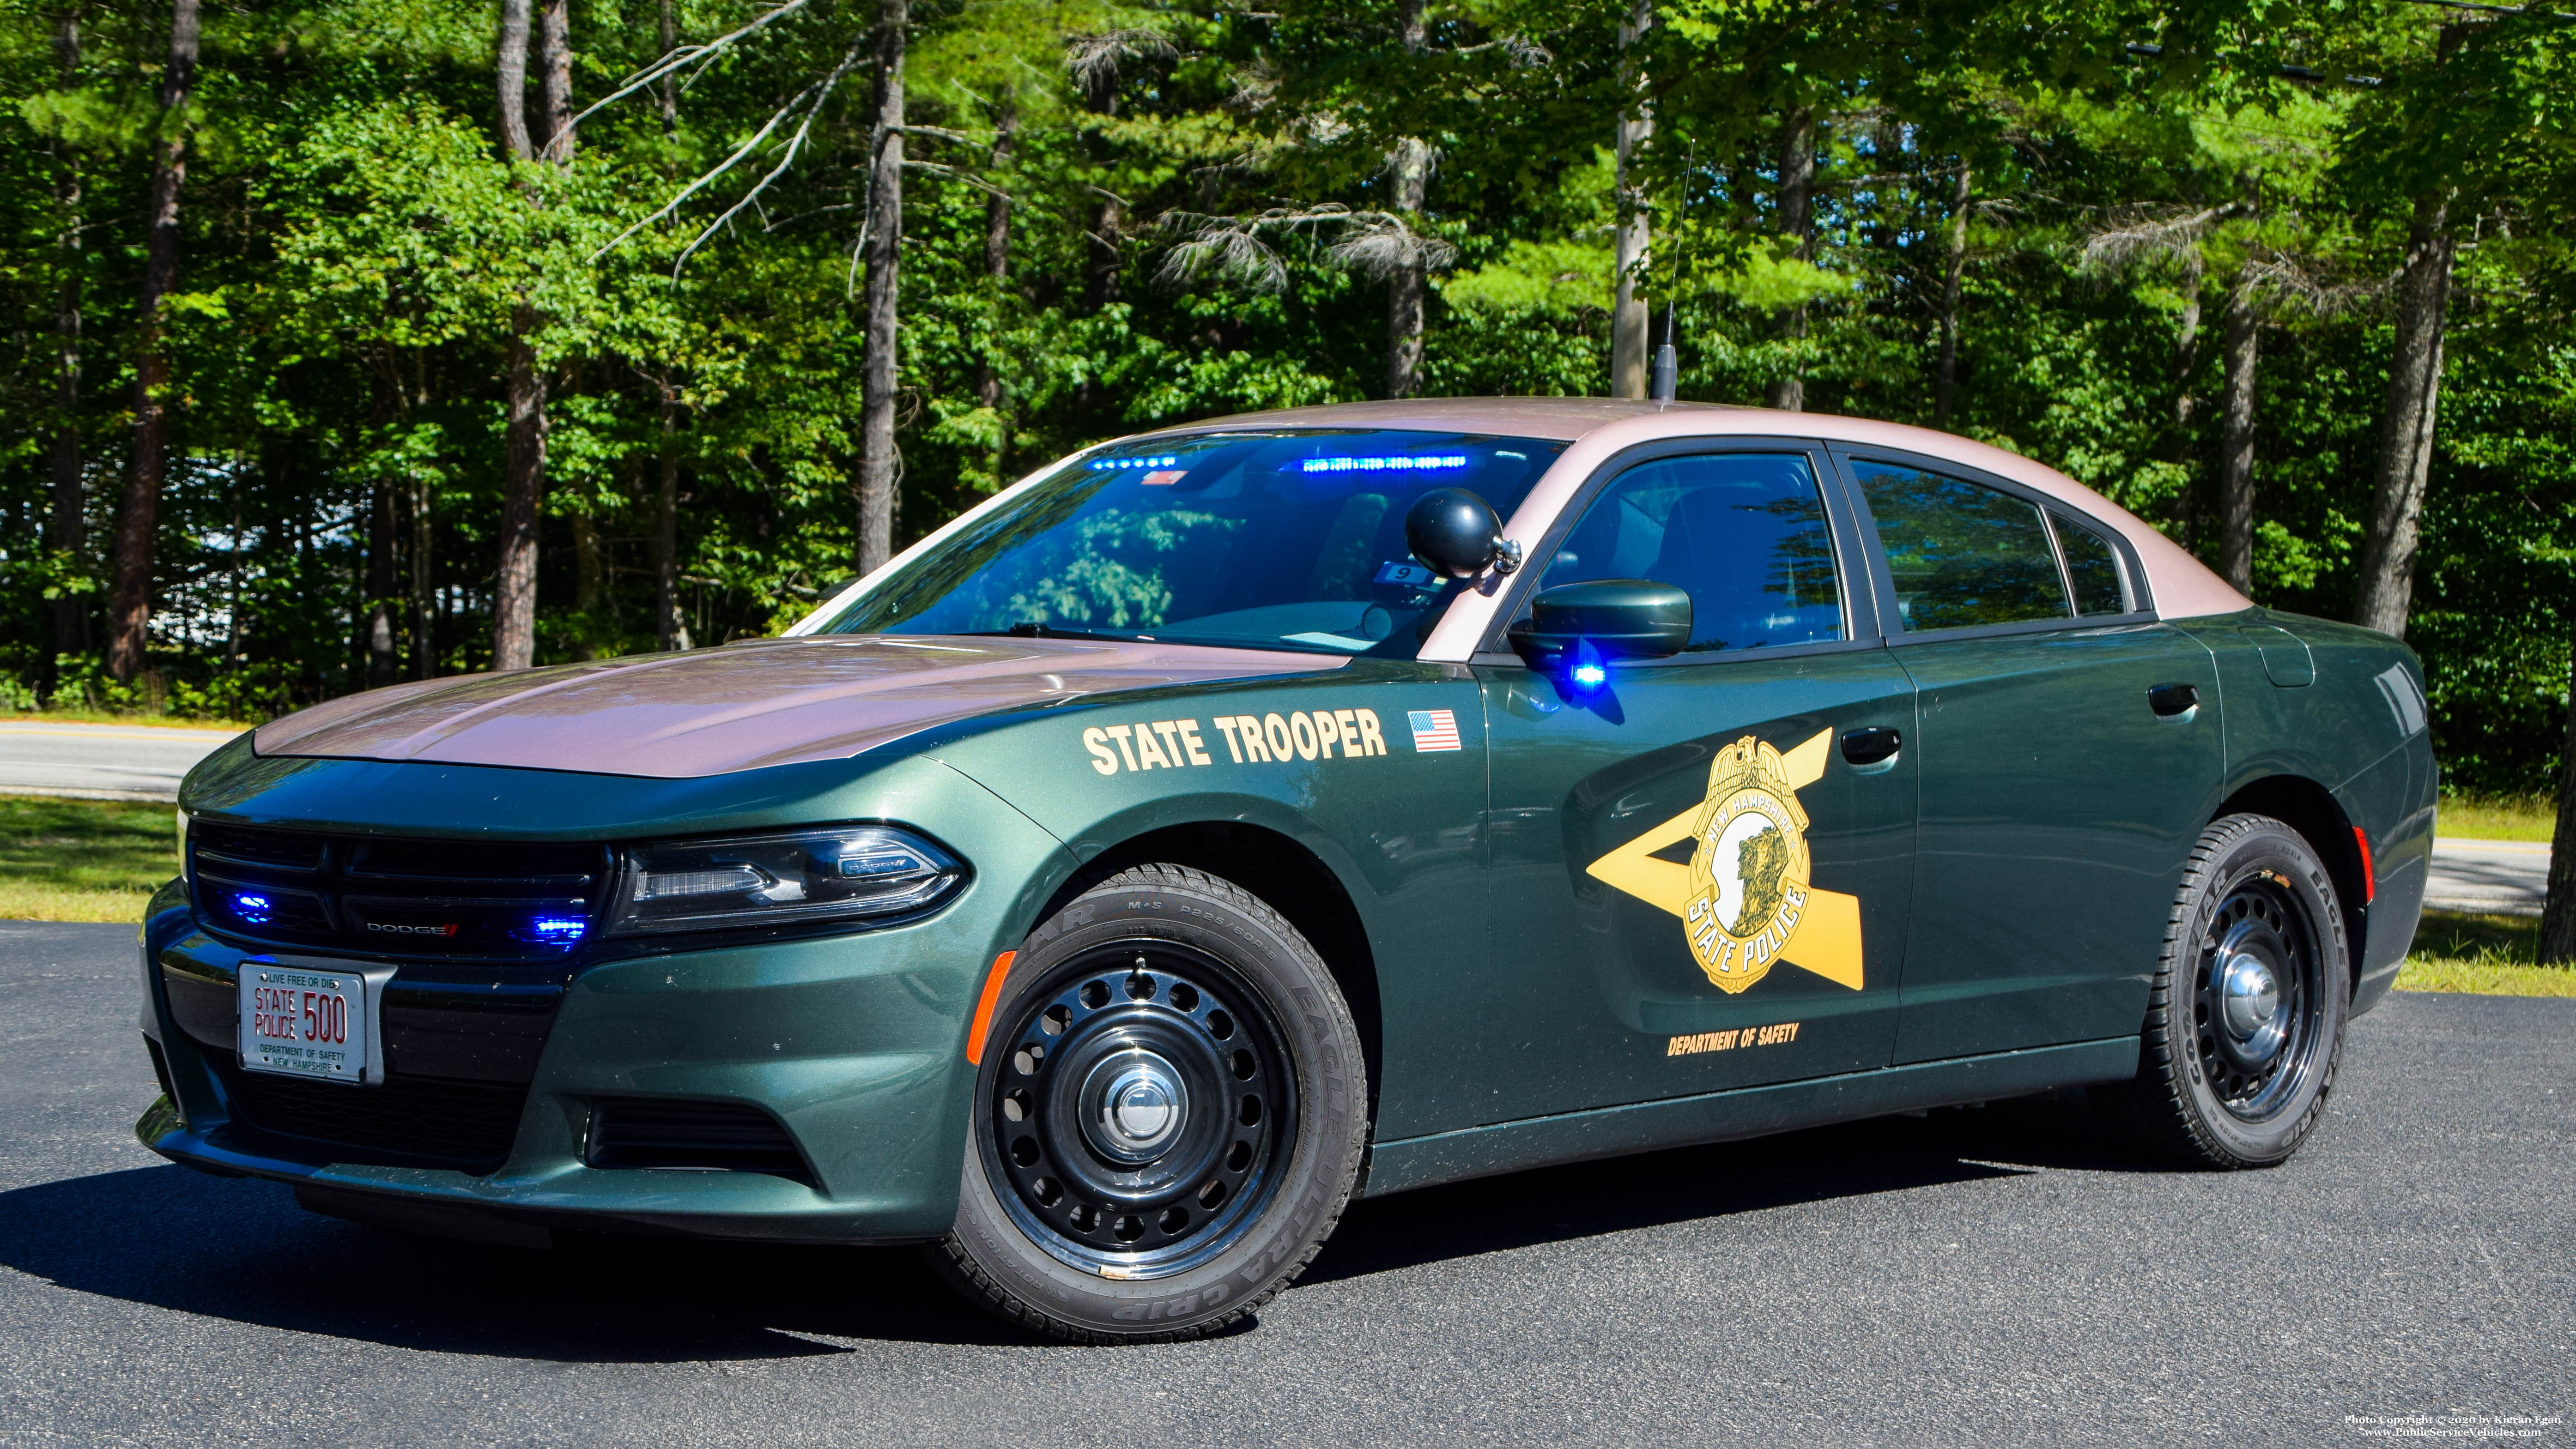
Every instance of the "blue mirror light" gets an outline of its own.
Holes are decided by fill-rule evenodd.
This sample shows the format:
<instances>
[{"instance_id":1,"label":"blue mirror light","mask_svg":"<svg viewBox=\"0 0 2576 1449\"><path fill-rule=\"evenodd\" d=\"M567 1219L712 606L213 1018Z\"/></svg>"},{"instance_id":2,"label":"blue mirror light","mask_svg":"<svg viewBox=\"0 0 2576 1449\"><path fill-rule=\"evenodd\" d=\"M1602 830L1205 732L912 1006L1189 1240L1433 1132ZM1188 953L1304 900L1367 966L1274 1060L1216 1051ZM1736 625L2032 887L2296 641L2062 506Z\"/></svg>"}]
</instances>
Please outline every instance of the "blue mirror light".
<instances>
[{"instance_id":1,"label":"blue mirror light","mask_svg":"<svg viewBox=\"0 0 2576 1449\"><path fill-rule=\"evenodd\" d=\"M1609 677L1606 665L1599 653L1588 640L1578 640L1570 658L1567 678L1571 689L1578 694L1592 694L1605 686Z\"/></svg>"}]
</instances>

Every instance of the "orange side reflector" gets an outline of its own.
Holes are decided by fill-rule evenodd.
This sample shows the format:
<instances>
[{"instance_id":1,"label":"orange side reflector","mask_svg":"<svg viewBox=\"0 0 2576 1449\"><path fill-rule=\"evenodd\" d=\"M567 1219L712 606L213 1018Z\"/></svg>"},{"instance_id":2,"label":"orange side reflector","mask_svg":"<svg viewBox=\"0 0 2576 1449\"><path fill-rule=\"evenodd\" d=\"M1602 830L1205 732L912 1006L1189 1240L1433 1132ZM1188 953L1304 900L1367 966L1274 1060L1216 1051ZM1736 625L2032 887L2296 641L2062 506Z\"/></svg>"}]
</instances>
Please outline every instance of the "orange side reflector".
<instances>
[{"instance_id":1,"label":"orange side reflector","mask_svg":"<svg viewBox=\"0 0 2576 1449\"><path fill-rule=\"evenodd\" d=\"M2366 905L2375 899L2375 874L2370 847L2366 834L2362 827L2355 826L2354 831L2363 869Z\"/></svg>"},{"instance_id":2,"label":"orange side reflector","mask_svg":"<svg viewBox=\"0 0 2576 1449\"><path fill-rule=\"evenodd\" d=\"M1016 955L1016 951L1004 951L996 959L991 968L971 1024L966 1050L966 1057L970 1064L980 1065L980 1056L1002 986Z\"/></svg>"}]
</instances>

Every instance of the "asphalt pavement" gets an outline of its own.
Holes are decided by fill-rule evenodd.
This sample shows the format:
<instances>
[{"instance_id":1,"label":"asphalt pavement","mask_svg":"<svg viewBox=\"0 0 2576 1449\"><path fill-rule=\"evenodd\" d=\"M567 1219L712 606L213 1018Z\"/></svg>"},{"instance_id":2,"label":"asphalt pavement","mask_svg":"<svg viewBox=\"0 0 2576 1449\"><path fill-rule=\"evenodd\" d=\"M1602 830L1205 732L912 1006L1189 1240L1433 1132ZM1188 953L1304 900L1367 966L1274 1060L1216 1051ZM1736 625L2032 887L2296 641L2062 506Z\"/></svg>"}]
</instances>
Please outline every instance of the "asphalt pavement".
<instances>
[{"instance_id":1,"label":"asphalt pavement","mask_svg":"<svg viewBox=\"0 0 2576 1449\"><path fill-rule=\"evenodd\" d=\"M174 801L181 779L198 761L234 736L232 731L27 721L0 721L0 794L42 794L163 801Z\"/></svg>"},{"instance_id":2,"label":"asphalt pavement","mask_svg":"<svg viewBox=\"0 0 2576 1449\"><path fill-rule=\"evenodd\" d=\"M906 1250L749 1247L638 1239L607 1249L528 1251L423 1240L300 1213L284 1187L201 1176L151 1157L129 1131L153 1090L133 1025L137 962L129 927L5 924L0 942L0 1444L1367 1445L1430 1443L2342 1444L2404 1416L2535 1416L2527 1442L2569 1445L2576 1388L2576 1001L2401 995L2354 1025L2329 1121L2302 1155L2280 1170L2224 1175L2145 1171L2108 1150L2080 1106L2045 1100L1949 1111L1445 1187L1358 1205L1308 1275L1246 1329L1200 1344L1098 1350L1027 1343L955 1304Z\"/></svg>"}]
</instances>

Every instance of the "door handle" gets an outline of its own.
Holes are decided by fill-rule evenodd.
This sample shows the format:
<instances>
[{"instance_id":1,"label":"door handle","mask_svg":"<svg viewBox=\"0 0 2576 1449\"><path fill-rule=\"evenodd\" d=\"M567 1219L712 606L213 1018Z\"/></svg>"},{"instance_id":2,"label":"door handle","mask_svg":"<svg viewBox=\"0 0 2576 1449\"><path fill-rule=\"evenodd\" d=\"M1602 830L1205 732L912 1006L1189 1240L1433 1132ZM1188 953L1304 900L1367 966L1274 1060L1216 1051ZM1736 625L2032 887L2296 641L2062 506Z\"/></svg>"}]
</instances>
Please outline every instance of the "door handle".
<instances>
[{"instance_id":1,"label":"door handle","mask_svg":"<svg viewBox=\"0 0 2576 1449\"><path fill-rule=\"evenodd\" d=\"M2188 718L2197 708L2199 697L2196 686L2188 683L2174 683L2150 686L2146 692L2151 709L2161 719L2175 720Z\"/></svg>"},{"instance_id":2,"label":"door handle","mask_svg":"<svg viewBox=\"0 0 2576 1449\"><path fill-rule=\"evenodd\" d=\"M1901 735L1896 729L1887 727L1866 727L1845 732L1841 738L1841 750L1846 761L1854 765L1873 765L1892 759L1901 747Z\"/></svg>"}]
</instances>

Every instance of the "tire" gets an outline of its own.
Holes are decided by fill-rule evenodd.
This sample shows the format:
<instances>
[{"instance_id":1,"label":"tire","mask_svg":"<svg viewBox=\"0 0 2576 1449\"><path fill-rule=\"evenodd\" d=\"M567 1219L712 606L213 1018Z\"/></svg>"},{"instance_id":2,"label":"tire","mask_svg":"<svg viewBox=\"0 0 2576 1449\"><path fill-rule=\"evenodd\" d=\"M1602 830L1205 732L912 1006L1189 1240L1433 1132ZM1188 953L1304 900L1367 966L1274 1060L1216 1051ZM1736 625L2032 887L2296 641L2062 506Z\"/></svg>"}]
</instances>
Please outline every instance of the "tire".
<instances>
[{"instance_id":1,"label":"tire","mask_svg":"<svg viewBox=\"0 0 2576 1449\"><path fill-rule=\"evenodd\" d=\"M2149 1155L2175 1165L2225 1170L2275 1166L2294 1154L2320 1121L2339 1061L2352 982L2344 919L2329 872L2303 837L2278 819L2242 814L2222 818L2207 829L2192 854L2172 911L2149 998L2138 1078L2110 1090L2111 1104Z\"/></svg>"},{"instance_id":2,"label":"tire","mask_svg":"<svg viewBox=\"0 0 2576 1449\"><path fill-rule=\"evenodd\" d=\"M1363 1056L1349 1009L1315 948L1275 910L1233 883L1176 865L1143 865L1107 878L1039 926L1018 952L983 1045L955 1228L928 1252L933 1266L986 1310L1052 1339L1096 1343L1181 1340L1210 1334L1252 1314L1304 1270L1338 1221L1358 1177L1367 1131Z\"/></svg>"}]
</instances>

